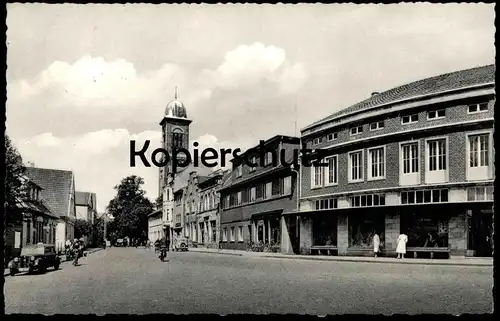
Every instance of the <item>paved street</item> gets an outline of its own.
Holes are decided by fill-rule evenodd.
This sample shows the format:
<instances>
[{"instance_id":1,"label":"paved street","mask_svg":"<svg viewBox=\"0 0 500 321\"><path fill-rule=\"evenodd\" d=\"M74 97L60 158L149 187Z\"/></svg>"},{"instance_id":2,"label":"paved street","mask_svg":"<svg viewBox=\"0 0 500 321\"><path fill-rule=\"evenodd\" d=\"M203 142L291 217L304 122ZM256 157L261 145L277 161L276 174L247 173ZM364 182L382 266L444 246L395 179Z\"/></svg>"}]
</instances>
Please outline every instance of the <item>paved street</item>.
<instances>
[{"instance_id":1,"label":"paved street","mask_svg":"<svg viewBox=\"0 0 500 321\"><path fill-rule=\"evenodd\" d=\"M60 270L38 275L22 275L5 278L5 313L80 314L89 314L206 313L226 314L237 313L291 313L320 315L350 313L387 314L400 313L409 314L432 313L490 313L492 309L492 267L474 267L430 266L406 264L313 261L237 256L203 253L169 253L169 262L160 262L152 250L129 248L112 248L96 252L81 260L81 266L74 267L67 263L62 265Z\"/></svg>"}]
</instances>

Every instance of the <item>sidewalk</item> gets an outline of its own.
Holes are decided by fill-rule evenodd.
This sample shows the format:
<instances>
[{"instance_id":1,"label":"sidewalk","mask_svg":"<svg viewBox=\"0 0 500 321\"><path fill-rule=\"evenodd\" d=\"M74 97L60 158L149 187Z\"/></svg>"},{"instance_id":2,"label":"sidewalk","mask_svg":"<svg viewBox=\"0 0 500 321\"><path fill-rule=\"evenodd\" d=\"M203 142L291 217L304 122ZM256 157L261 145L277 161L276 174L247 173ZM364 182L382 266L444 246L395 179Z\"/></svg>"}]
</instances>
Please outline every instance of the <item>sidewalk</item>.
<instances>
[{"instance_id":1,"label":"sidewalk","mask_svg":"<svg viewBox=\"0 0 500 321\"><path fill-rule=\"evenodd\" d=\"M299 260L332 261L354 262L375 263L408 264L433 265L458 266L493 266L493 258L476 258L454 259L445 259L441 260L437 259L419 259L407 258L403 259L380 257L382 258L368 257L340 256L301 255L289 255L278 253L258 252L231 250L222 249L224 250L201 248L189 248L190 252L207 253L225 255L273 258Z\"/></svg>"},{"instance_id":2,"label":"sidewalk","mask_svg":"<svg viewBox=\"0 0 500 321\"><path fill-rule=\"evenodd\" d=\"M91 248L84 251L84 254L88 255L98 251L103 250L103 248ZM10 275L9 270L10 269L6 268L4 270L4 277L8 276ZM61 263L67 262L65 255L61 255L60 257L61 259Z\"/></svg>"}]
</instances>

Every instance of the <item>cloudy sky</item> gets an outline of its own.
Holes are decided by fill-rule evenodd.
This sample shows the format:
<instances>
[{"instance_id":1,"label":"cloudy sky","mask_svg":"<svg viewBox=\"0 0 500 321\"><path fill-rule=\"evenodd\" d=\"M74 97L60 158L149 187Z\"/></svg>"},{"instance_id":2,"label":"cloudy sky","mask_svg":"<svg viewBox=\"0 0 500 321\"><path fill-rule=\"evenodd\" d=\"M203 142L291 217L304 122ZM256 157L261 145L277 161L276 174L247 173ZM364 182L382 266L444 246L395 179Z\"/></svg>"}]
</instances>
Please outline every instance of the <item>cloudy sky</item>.
<instances>
[{"instance_id":1,"label":"cloudy sky","mask_svg":"<svg viewBox=\"0 0 500 321\"><path fill-rule=\"evenodd\" d=\"M157 197L157 168L129 167L129 141L134 138L139 142L150 139L155 146L160 142L160 123L166 104L173 98L175 85L179 87L179 98L186 104L188 117L192 119L191 140L200 142L200 147L247 148L276 134L295 135L295 121L299 129L329 114L366 98L374 91L381 91L415 80L444 73L493 63L495 54L494 41L494 7L490 4L431 5L427 4L373 5L80 5L8 4L7 131L20 151L25 162L31 161L38 167L69 169L75 172L77 190L97 192L99 209L103 210L114 195L113 186L129 173L144 176L147 194L152 200Z\"/></svg>"}]
</instances>

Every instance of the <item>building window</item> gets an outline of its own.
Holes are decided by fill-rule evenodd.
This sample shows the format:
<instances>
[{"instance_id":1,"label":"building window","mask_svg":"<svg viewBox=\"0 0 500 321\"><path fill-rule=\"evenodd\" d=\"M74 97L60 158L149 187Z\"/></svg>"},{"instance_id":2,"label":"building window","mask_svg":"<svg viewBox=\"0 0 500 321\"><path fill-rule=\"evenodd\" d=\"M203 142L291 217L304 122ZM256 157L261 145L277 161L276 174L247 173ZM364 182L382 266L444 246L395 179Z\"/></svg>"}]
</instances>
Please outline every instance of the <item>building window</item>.
<instances>
[{"instance_id":1,"label":"building window","mask_svg":"<svg viewBox=\"0 0 500 321\"><path fill-rule=\"evenodd\" d=\"M264 190L264 199L268 199L272 198L272 182L269 182L264 185L263 184Z\"/></svg>"},{"instance_id":2,"label":"building window","mask_svg":"<svg viewBox=\"0 0 500 321\"><path fill-rule=\"evenodd\" d=\"M316 137L318 138L314 138L313 143L313 145L318 145L322 143L323 137Z\"/></svg>"},{"instance_id":3,"label":"building window","mask_svg":"<svg viewBox=\"0 0 500 321\"><path fill-rule=\"evenodd\" d=\"M363 132L363 126L361 125L353 127L350 128L350 135L352 136L360 134Z\"/></svg>"},{"instance_id":4,"label":"building window","mask_svg":"<svg viewBox=\"0 0 500 321\"><path fill-rule=\"evenodd\" d=\"M242 175L242 167L241 165L237 165L236 167L236 171L237 177L241 177Z\"/></svg>"},{"instance_id":5,"label":"building window","mask_svg":"<svg viewBox=\"0 0 500 321\"><path fill-rule=\"evenodd\" d=\"M318 210L325 210L334 209L338 208L338 199L336 198L331 198L327 199L315 200L315 209Z\"/></svg>"},{"instance_id":6,"label":"building window","mask_svg":"<svg viewBox=\"0 0 500 321\"><path fill-rule=\"evenodd\" d=\"M400 193L401 197L401 204L414 204L437 203L441 203L448 202L448 189L433 189L431 190L422 190L404 191Z\"/></svg>"},{"instance_id":7,"label":"building window","mask_svg":"<svg viewBox=\"0 0 500 321\"><path fill-rule=\"evenodd\" d=\"M432 110L427 112L427 119L430 120L441 119L446 117L446 111L445 109L441 109L439 110Z\"/></svg>"},{"instance_id":8,"label":"building window","mask_svg":"<svg viewBox=\"0 0 500 321\"><path fill-rule=\"evenodd\" d=\"M338 134L336 131L335 133L331 133L327 135L327 141L332 141L337 139L338 138Z\"/></svg>"},{"instance_id":9,"label":"building window","mask_svg":"<svg viewBox=\"0 0 500 321\"><path fill-rule=\"evenodd\" d=\"M251 159L251 163L256 165L254 166L253 164L250 169L251 172L255 171L257 167L256 168L257 164L257 158L254 156L252 156Z\"/></svg>"},{"instance_id":10,"label":"building window","mask_svg":"<svg viewBox=\"0 0 500 321\"><path fill-rule=\"evenodd\" d=\"M250 190L250 202L254 202L256 199L256 187L252 187Z\"/></svg>"},{"instance_id":11,"label":"building window","mask_svg":"<svg viewBox=\"0 0 500 321\"><path fill-rule=\"evenodd\" d=\"M493 201L493 187L491 186L486 187L482 186L483 187L471 187L467 188L467 201Z\"/></svg>"},{"instance_id":12,"label":"building window","mask_svg":"<svg viewBox=\"0 0 500 321\"><path fill-rule=\"evenodd\" d=\"M381 179L385 178L385 147L376 147L378 148L369 149L369 164L368 173L369 179Z\"/></svg>"},{"instance_id":13,"label":"building window","mask_svg":"<svg viewBox=\"0 0 500 321\"><path fill-rule=\"evenodd\" d=\"M447 169L446 160L446 139L439 139L437 140L432 140L428 141L429 159L429 163L428 167L429 171L443 171Z\"/></svg>"},{"instance_id":14,"label":"building window","mask_svg":"<svg viewBox=\"0 0 500 321\"><path fill-rule=\"evenodd\" d=\"M318 246L337 246L337 215L326 215L322 217L314 217L312 221L313 225L313 230L312 228L313 236L313 245Z\"/></svg>"},{"instance_id":15,"label":"building window","mask_svg":"<svg viewBox=\"0 0 500 321\"><path fill-rule=\"evenodd\" d=\"M338 156L334 156L328 157L326 160L328 166L324 168L326 171L325 175L326 181L326 185L333 185L338 183Z\"/></svg>"},{"instance_id":16,"label":"building window","mask_svg":"<svg viewBox=\"0 0 500 321\"><path fill-rule=\"evenodd\" d=\"M380 206L384 206L385 204L385 194L367 194L365 195L359 195L351 196L350 199L350 203L351 207L365 207Z\"/></svg>"},{"instance_id":17,"label":"building window","mask_svg":"<svg viewBox=\"0 0 500 321\"><path fill-rule=\"evenodd\" d=\"M227 242L227 228L223 228L222 239L223 242Z\"/></svg>"},{"instance_id":18,"label":"building window","mask_svg":"<svg viewBox=\"0 0 500 321\"><path fill-rule=\"evenodd\" d=\"M409 124L418 122L418 114L411 114L413 115L408 115L402 116L401 121L402 124Z\"/></svg>"},{"instance_id":19,"label":"building window","mask_svg":"<svg viewBox=\"0 0 500 321\"><path fill-rule=\"evenodd\" d=\"M373 131L382 129L386 126L385 125L384 121L377 121L379 122L374 122L370 124L370 131Z\"/></svg>"},{"instance_id":20,"label":"building window","mask_svg":"<svg viewBox=\"0 0 500 321\"><path fill-rule=\"evenodd\" d=\"M236 205L238 205L238 206L242 204L242 192L240 191L238 192L237 193L237 201Z\"/></svg>"},{"instance_id":21,"label":"building window","mask_svg":"<svg viewBox=\"0 0 500 321\"><path fill-rule=\"evenodd\" d=\"M283 183L283 191L282 195L288 195L292 193L292 181L291 176L287 176L282 179Z\"/></svg>"},{"instance_id":22,"label":"building window","mask_svg":"<svg viewBox=\"0 0 500 321\"><path fill-rule=\"evenodd\" d=\"M183 138L184 134L179 129L175 129L177 130L172 133L173 147L178 148L182 148L183 146Z\"/></svg>"},{"instance_id":23,"label":"building window","mask_svg":"<svg viewBox=\"0 0 500 321\"><path fill-rule=\"evenodd\" d=\"M363 151L355 151L357 152L353 152L349 153L349 182L358 182L363 181Z\"/></svg>"},{"instance_id":24,"label":"building window","mask_svg":"<svg viewBox=\"0 0 500 321\"><path fill-rule=\"evenodd\" d=\"M230 240L231 242L235 242L235 227L231 227L230 232Z\"/></svg>"},{"instance_id":25,"label":"building window","mask_svg":"<svg viewBox=\"0 0 500 321\"><path fill-rule=\"evenodd\" d=\"M472 135L468 136L469 138L469 159L470 167L485 167L489 166L489 134L481 134L479 135Z\"/></svg>"},{"instance_id":26,"label":"building window","mask_svg":"<svg viewBox=\"0 0 500 321\"><path fill-rule=\"evenodd\" d=\"M243 240L243 226L239 226L238 228L237 239L238 237L238 242L243 242L244 238Z\"/></svg>"},{"instance_id":27,"label":"building window","mask_svg":"<svg viewBox=\"0 0 500 321\"><path fill-rule=\"evenodd\" d=\"M374 233L378 234L380 241L381 248L383 248L385 240L385 213L371 212L365 212L350 216L349 215L348 224L348 245L352 248L364 248L373 250L373 241Z\"/></svg>"},{"instance_id":28,"label":"building window","mask_svg":"<svg viewBox=\"0 0 500 321\"><path fill-rule=\"evenodd\" d=\"M488 109L488 102L483 102L485 103L473 104L469 105L468 108L468 113L472 114L473 113L486 112Z\"/></svg>"},{"instance_id":29,"label":"building window","mask_svg":"<svg viewBox=\"0 0 500 321\"><path fill-rule=\"evenodd\" d=\"M447 213L421 212L422 213L408 213L401 216L401 230L406 231L408 238L407 247L448 247L448 222Z\"/></svg>"},{"instance_id":30,"label":"building window","mask_svg":"<svg viewBox=\"0 0 500 321\"><path fill-rule=\"evenodd\" d=\"M403 144L402 146L403 168L403 174L419 173L419 156L418 143L410 143L408 144Z\"/></svg>"},{"instance_id":31,"label":"building window","mask_svg":"<svg viewBox=\"0 0 500 321\"><path fill-rule=\"evenodd\" d=\"M323 186L323 179L324 171L323 167L319 166L319 163L317 166L313 164L312 168L311 166L312 176L312 188L321 187Z\"/></svg>"}]
</instances>

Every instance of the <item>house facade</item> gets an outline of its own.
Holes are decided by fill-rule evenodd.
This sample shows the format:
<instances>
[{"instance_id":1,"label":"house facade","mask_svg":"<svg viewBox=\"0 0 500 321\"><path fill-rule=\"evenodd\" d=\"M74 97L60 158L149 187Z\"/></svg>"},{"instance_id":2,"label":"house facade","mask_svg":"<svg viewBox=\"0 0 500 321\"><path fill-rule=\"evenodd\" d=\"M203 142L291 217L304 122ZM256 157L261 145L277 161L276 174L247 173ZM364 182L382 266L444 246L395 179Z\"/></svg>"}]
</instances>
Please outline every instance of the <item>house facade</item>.
<instances>
[{"instance_id":1,"label":"house facade","mask_svg":"<svg viewBox=\"0 0 500 321\"><path fill-rule=\"evenodd\" d=\"M386 255L395 255L396 242L400 232L408 235L407 254L421 257L440 255L449 257L492 256L492 237L494 164L493 131L495 96L495 66L491 65L447 74L422 80L379 93L374 93L367 99L308 126L301 131L302 146L319 151L326 166L300 167L301 194L297 219L300 223L299 241L301 253L317 253L326 250L342 255L373 255L372 238L374 233L379 234Z\"/></svg>"},{"instance_id":2,"label":"house facade","mask_svg":"<svg viewBox=\"0 0 500 321\"><path fill-rule=\"evenodd\" d=\"M148 215L148 237L149 241L154 242L161 239L163 237L164 233L163 223L162 218L162 208L159 208L153 212Z\"/></svg>"},{"instance_id":3,"label":"house facade","mask_svg":"<svg viewBox=\"0 0 500 321\"><path fill-rule=\"evenodd\" d=\"M88 222L93 225L97 217L97 201L95 193L75 191L75 197L76 219L84 220ZM83 236L85 244L89 244L89 241L94 239L94 235L95 231L92 230L90 234Z\"/></svg>"},{"instance_id":4,"label":"house facade","mask_svg":"<svg viewBox=\"0 0 500 321\"><path fill-rule=\"evenodd\" d=\"M41 196L43 188L31 180L25 176L24 181L25 195L20 197L18 203L19 212L21 215L21 220L11 226L6 227L5 257L7 260L20 254L22 247L31 244L36 244L41 242L47 244L55 244L56 236L56 230L59 217L53 211L45 200Z\"/></svg>"},{"instance_id":5,"label":"house facade","mask_svg":"<svg viewBox=\"0 0 500 321\"><path fill-rule=\"evenodd\" d=\"M190 204L185 214L185 235L191 242L203 247L212 248L217 248L219 240L219 229L220 225L219 218L219 197L218 190L223 184L224 175L229 173L219 170L212 173L208 176L200 176L193 180L193 184L188 185L187 195L191 195L186 204Z\"/></svg>"},{"instance_id":6,"label":"house facade","mask_svg":"<svg viewBox=\"0 0 500 321\"><path fill-rule=\"evenodd\" d=\"M299 149L299 138L278 135L268 140L263 143L264 153L255 152L258 147L253 148L243 154L241 158L232 160L232 168L229 181L219 190L221 201L220 225L221 233L221 248L245 250L253 244L262 244L273 247L278 247L282 253L293 253L296 238L293 223L285 224L283 213L295 212L297 204L296 198L297 174L291 166L285 166L281 161L281 153L287 164L291 164L294 156L294 151ZM244 158L251 160L252 165L245 163Z\"/></svg>"},{"instance_id":7,"label":"house facade","mask_svg":"<svg viewBox=\"0 0 500 321\"><path fill-rule=\"evenodd\" d=\"M42 188L40 192L40 198L47 203L53 213L58 217L55 235L55 246L58 251L63 251L65 242L69 239L74 239L74 221L76 220L75 191L75 179L72 171L53 169L48 169L32 167L28 167L27 170L28 175L33 182Z\"/></svg>"}]
</instances>

